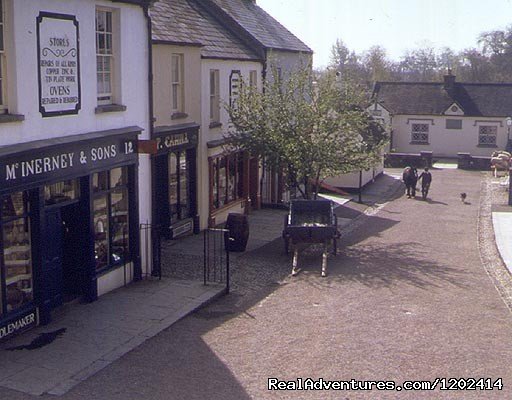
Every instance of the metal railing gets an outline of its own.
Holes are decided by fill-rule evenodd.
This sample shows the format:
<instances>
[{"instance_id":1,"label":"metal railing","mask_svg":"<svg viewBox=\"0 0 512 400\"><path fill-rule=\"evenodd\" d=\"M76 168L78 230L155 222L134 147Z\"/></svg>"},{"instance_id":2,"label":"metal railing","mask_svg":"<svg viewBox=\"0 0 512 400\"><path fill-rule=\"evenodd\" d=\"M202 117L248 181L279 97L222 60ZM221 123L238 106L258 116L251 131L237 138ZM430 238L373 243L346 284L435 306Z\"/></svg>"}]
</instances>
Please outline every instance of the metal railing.
<instances>
[{"instance_id":1,"label":"metal railing","mask_svg":"<svg viewBox=\"0 0 512 400\"><path fill-rule=\"evenodd\" d=\"M204 284L206 285L210 282L226 284L226 293L229 293L230 287L230 259L227 244L229 240L229 230L227 229L209 228L204 230Z\"/></svg>"}]
</instances>

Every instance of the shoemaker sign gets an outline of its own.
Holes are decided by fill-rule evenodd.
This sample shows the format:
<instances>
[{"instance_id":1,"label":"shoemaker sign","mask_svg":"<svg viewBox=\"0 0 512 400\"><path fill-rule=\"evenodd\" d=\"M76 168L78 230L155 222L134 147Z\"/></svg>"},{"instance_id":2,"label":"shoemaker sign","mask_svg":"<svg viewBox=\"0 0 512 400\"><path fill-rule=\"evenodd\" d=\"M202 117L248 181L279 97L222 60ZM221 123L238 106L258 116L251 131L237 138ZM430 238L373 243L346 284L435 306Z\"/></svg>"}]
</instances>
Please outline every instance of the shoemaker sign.
<instances>
[{"instance_id":1,"label":"shoemaker sign","mask_svg":"<svg viewBox=\"0 0 512 400\"><path fill-rule=\"evenodd\" d=\"M73 114L77 114L81 106L79 51L79 35L78 22L74 16L70 15L41 12L37 18L37 31L39 94L39 107L41 114L45 117Z\"/></svg>"},{"instance_id":2,"label":"shoemaker sign","mask_svg":"<svg viewBox=\"0 0 512 400\"><path fill-rule=\"evenodd\" d=\"M0 341L1 341L21 332L37 325L37 316L36 311L37 310L33 309L29 311L14 319L7 321L6 323L0 324Z\"/></svg>"}]
</instances>

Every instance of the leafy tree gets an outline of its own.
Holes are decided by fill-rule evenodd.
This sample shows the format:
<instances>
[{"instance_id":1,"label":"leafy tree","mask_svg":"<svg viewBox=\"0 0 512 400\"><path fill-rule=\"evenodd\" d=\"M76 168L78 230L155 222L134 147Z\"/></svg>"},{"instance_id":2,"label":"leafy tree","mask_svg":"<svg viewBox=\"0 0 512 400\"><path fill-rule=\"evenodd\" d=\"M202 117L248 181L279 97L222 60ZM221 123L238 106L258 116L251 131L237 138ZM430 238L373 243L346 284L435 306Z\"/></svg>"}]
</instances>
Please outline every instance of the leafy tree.
<instances>
[{"instance_id":1,"label":"leafy tree","mask_svg":"<svg viewBox=\"0 0 512 400\"><path fill-rule=\"evenodd\" d=\"M307 67L290 73L287 80L268 79L262 92L248 85L243 84L236 103L226 107L233 127L228 134L233 146L246 150L264 159L273 166L285 168L290 187L296 188L306 198L310 198L318 192L318 183L325 178L360 169L366 169L374 165L387 138L385 131L363 110L363 97L359 89L355 88L346 81L341 81L335 70L326 71L317 82L312 82L311 70ZM317 183L312 191L311 182ZM270 73L276 77L275 69Z\"/></svg>"}]
</instances>

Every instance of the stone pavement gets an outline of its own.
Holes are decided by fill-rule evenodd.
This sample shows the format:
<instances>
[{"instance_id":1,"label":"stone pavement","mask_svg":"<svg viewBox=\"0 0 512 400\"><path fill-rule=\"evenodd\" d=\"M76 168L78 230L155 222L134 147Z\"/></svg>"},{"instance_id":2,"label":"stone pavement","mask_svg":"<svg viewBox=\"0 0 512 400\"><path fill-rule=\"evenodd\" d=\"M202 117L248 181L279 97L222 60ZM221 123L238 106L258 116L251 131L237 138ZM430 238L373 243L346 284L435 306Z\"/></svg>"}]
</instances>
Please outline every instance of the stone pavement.
<instances>
[{"instance_id":1,"label":"stone pavement","mask_svg":"<svg viewBox=\"0 0 512 400\"><path fill-rule=\"evenodd\" d=\"M129 285L102 296L95 302L87 304L67 304L55 311L52 322L48 325L36 328L0 345L0 386L35 395L46 393L60 395L86 379L204 304L224 292L224 285L211 285L205 286L200 282L163 279L161 280L144 280ZM65 331L51 343L36 349L12 349L15 347L28 345L41 334L55 332L64 327Z\"/></svg>"},{"instance_id":2,"label":"stone pavement","mask_svg":"<svg viewBox=\"0 0 512 400\"><path fill-rule=\"evenodd\" d=\"M220 284L204 286L201 280L172 279L173 273L167 274L171 263L179 264L183 268L195 268L202 271L203 235L195 235L176 241L165 242L163 248L164 278L160 281L152 278L131 284L100 297L98 301L88 304L73 303L65 305L54 312L53 320L49 325L36 328L0 345L0 387L34 395L48 394L62 395L121 357L201 306L211 301L224 292L224 286ZM242 258L281 237L284 210L264 209L250 215L250 239L246 253L232 253L233 259ZM363 213L369 206L397 191L400 184L397 180L388 176L381 176L364 190L364 200L367 204L350 203L337 209L341 229ZM34 349L12 349L18 347L28 346L41 335L55 336L53 341ZM347 203L351 198L340 199L338 203ZM62 329L66 329L59 335L55 334Z\"/></svg>"}]
</instances>

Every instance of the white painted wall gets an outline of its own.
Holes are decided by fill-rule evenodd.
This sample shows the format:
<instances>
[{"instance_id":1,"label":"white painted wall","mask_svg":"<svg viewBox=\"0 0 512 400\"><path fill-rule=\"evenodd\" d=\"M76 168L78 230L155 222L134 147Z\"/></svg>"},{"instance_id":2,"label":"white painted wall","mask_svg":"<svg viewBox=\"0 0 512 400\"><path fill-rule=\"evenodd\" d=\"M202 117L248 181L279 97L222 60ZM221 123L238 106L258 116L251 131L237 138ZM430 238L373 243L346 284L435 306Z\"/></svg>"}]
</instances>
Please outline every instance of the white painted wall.
<instances>
[{"instance_id":1,"label":"white painted wall","mask_svg":"<svg viewBox=\"0 0 512 400\"><path fill-rule=\"evenodd\" d=\"M403 115L393 115L391 124L393 131L393 148L395 152L418 153L421 151L432 151L435 157L456 157L458 152L467 152L475 156L490 156L493 151L506 148L507 138L507 127L505 118L471 117L447 116ZM479 125L490 125L497 126L497 148L481 147L478 146ZM411 135L412 123L429 123L429 145L411 144ZM458 130L454 129L446 129L446 118L455 119L462 119L462 129Z\"/></svg>"},{"instance_id":2,"label":"white painted wall","mask_svg":"<svg viewBox=\"0 0 512 400\"><path fill-rule=\"evenodd\" d=\"M8 93L9 113L24 115L25 121L0 124L0 146L65 136L136 125L144 129L140 139L149 139L148 82L148 55L146 18L141 7L118 2L85 0L6 0L6 23L5 40L7 44L8 70ZM36 19L40 11L74 15L79 23L81 90L81 109L77 115L60 116L43 118L39 111ZM120 66L115 80L119 82L117 102L126 106L127 111L95 114L96 102L96 68L95 13L96 5L110 8L117 13L119 24L116 49L116 64ZM151 220L150 160L148 155L139 155L139 210L141 222ZM123 285L124 281L117 278L102 278L99 282L111 280L105 286L109 289ZM105 292L105 288L99 287L100 294Z\"/></svg>"},{"instance_id":3,"label":"white painted wall","mask_svg":"<svg viewBox=\"0 0 512 400\"><path fill-rule=\"evenodd\" d=\"M201 229L206 228L208 223L209 207L209 182L208 157L223 153L222 147L211 149L207 149L207 142L223 138L228 129L229 117L225 109L222 105L229 102L230 75L233 70L237 70L241 71L242 78L248 82L249 78L249 74L251 70L257 70L258 84L261 89L262 85L262 66L259 62L249 61L203 59L202 62L201 115L201 127L198 154L199 163L198 184L199 189L198 196L199 202L198 206L201 219ZM220 121L223 126L209 129L210 121L209 103L210 99L209 74L212 69L219 69L219 81L221 105ZM216 220L217 224L225 222L228 212L242 212L241 204L236 204L231 208L218 213Z\"/></svg>"}]
</instances>

